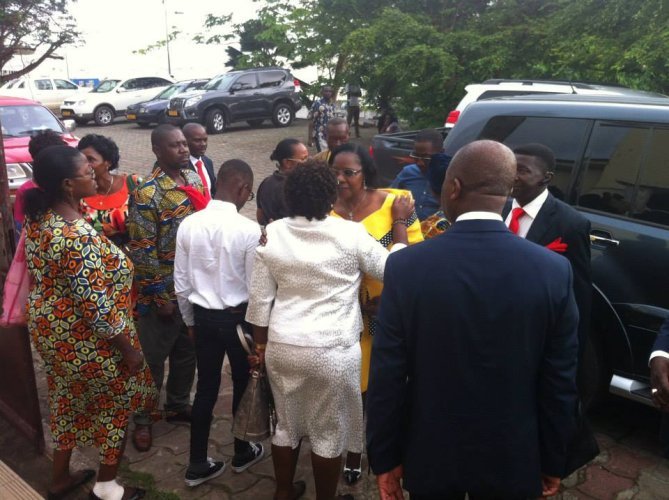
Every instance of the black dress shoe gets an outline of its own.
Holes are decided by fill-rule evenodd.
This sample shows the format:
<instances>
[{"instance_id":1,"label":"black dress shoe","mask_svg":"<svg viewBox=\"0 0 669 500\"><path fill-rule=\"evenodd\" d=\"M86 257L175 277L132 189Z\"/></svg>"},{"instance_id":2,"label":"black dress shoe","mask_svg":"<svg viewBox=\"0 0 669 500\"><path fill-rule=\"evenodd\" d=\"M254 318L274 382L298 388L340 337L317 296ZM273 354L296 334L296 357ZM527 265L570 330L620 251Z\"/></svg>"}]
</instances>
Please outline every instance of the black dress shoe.
<instances>
[{"instance_id":1,"label":"black dress shoe","mask_svg":"<svg viewBox=\"0 0 669 500\"><path fill-rule=\"evenodd\" d=\"M95 471L91 469L86 469L82 471L80 479L74 482L64 490L60 492L55 493L48 491L47 494L47 500L59 500L63 499L70 493L80 486L81 486L91 480L95 475Z\"/></svg>"},{"instance_id":2,"label":"black dress shoe","mask_svg":"<svg viewBox=\"0 0 669 500\"><path fill-rule=\"evenodd\" d=\"M183 410L179 412L174 412L168 413L165 419L167 422L174 423L191 423L191 417L192 407L189 405Z\"/></svg>"}]
</instances>

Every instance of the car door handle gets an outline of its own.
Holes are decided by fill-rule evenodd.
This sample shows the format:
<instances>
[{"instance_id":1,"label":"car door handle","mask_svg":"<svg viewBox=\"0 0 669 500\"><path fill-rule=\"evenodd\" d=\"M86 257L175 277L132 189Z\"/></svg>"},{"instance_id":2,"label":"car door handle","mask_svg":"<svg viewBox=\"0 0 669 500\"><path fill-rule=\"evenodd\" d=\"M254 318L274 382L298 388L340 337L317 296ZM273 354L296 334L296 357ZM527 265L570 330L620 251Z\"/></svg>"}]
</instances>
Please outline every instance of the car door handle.
<instances>
[{"instance_id":1,"label":"car door handle","mask_svg":"<svg viewBox=\"0 0 669 500\"><path fill-rule=\"evenodd\" d=\"M610 234L605 232L600 231L596 232L590 232L590 240L591 244L597 244L605 246L619 246L620 241L612 238Z\"/></svg>"}]
</instances>

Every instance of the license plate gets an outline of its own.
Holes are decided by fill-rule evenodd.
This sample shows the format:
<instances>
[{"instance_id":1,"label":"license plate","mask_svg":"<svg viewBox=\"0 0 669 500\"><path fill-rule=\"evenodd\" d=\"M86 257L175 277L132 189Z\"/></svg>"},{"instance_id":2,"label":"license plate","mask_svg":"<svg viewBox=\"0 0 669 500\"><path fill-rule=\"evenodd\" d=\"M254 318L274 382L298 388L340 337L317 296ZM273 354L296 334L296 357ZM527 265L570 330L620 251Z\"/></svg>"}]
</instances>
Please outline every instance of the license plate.
<instances>
[{"instance_id":1,"label":"license plate","mask_svg":"<svg viewBox=\"0 0 669 500\"><path fill-rule=\"evenodd\" d=\"M178 111L169 109L167 112L168 116L178 117Z\"/></svg>"},{"instance_id":2,"label":"license plate","mask_svg":"<svg viewBox=\"0 0 669 500\"><path fill-rule=\"evenodd\" d=\"M73 112L71 111L64 110L61 112L62 116L72 116L73 114Z\"/></svg>"},{"instance_id":3,"label":"license plate","mask_svg":"<svg viewBox=\"0 0 669 500\"><path fill-rule=\"evenodd\" d=\"M136 120L137 118L138 117L134 114L127 114L126 117L128 120Z\"/></svg>"}]
</instances>

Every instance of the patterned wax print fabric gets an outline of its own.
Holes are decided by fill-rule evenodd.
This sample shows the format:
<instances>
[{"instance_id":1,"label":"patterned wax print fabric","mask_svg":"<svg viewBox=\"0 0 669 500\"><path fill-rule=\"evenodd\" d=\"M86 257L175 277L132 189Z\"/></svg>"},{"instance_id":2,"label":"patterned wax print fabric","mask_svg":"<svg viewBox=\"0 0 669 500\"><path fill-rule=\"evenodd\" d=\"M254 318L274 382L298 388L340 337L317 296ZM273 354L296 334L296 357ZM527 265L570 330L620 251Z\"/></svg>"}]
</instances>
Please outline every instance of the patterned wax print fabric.
<instances>
[{"instance_id":1,"label":"patterned wax print fabric","mask_svg":"<svg viewBox=\"0 0 669 500\"><path fill-rule=\"evenodd\" d=\"M313 121L313 128L314 138L318 140L325 141L327 133L327 124L330 119L334 117L334 106L329 102L322 98L315 101L312 106L308 117Z\"/></svg>"},{"instance_id":2,"label":"patterned wax print fabric","mask_svg":"<svg viewBox=\"0 0 669 500\"><path fill-rule=\"evenodd\" d=\"M361 221L368 233L386 248L390 249L393 243L392 234L392 218L391 207L396 196L404 195L411 196L410 190L390 189L379 189L388 193L381 207ZM362 361L361 376L361 392L365 393L367 389L371 356L372 338L375 332L376 320L363 312L364 329L361 338ZM383 288L383 283L365 274L361 285L360 294L361 305L370 300L380 296ZM415 211L407 221L407 232L409 245L423 241L420 222ZM333 210L330 215L340 217Z\"/></svg>"},{"instance_id":3,"label":"patterned wax print fabric","mask_svg":"<svg viewBox=\"0 0 669 500\"><path fill-rule=\"evenodd\" d=\"M128 237L126 225L126 221L128 213L128 204L130 195L141 181L136 175L123 175L124 181L122 187L118 192L107 195L97 195L83 199L81 205L82 211L84 218L97 232L106 236L115 244L122 248L128 241Z\"/></svg>"},{"instance_id":4,"label":"patterned wax print fabric","mask_svg":"<svg viewBox=\"0 0 669 500\"><path fill-rule=\"evenodd\" d=\"M138 187L131 198L127 222L128 232L130 240L127 246L129 255L136 268L135 281L138 286L137 311L139 315L148 314L152 303L159 307L170 301L176 302L173 277L177 230L182 220L196 211L187 193L177 185L174 180L159 168L155 168L149 178ZM183 168L181 174L187 185L196 189L204 196L205 192L200 178L197 173L188 168Z\"/></svg>"},{"instance_id":5,"label":"patterned wax print fabric","mask_svg":"<svg viewBox=\"0 0 669 500\"><path fill-rule=\"evenodd\" d=\"M438 211L421 222L421 228L424 240L433 238L445 232L451 225L442 210Z\"/></svg>"},{"instance_id":6,"label":"patterned wax print fabric","mask_svg":"<svg viewBox=\"0 0 669 500\"><path fill-rule=\"evenodd\" d=\"M141 350L131 315L130 302L133 266L123 252L104 236L100 235L83 219L69 221L48 210L44 215L26 225L26 259L32 282L28 300L28 326L34 346L45 363L48 388L51 430L57 450L68 450L78 446L93 445L99 447L101 463L110 465L118 463L130 415L139 408L152 413L157 408L158 396L148 366L144 365L136 375L130 376L122 362L122 355L108 340L115 336L124 334L134 348Z\"/></svg>"}]
</instances>

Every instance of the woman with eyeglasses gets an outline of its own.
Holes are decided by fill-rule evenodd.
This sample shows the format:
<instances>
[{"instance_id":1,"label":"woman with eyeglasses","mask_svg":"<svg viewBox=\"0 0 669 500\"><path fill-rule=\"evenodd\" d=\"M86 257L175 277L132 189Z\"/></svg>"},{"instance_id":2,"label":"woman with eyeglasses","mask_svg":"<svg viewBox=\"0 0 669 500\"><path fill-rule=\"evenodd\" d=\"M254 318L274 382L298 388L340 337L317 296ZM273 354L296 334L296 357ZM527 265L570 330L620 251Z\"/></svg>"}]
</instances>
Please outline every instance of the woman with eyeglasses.
<instances>
[{"instance_id":1,"label":"woman with eyeglasses","mask_svg":"<svg viewBox=\"0 0 669 500\"><path fill-rule=\"evenodd\" d=\"M362 224L370 235L389 250L396 241L395 228L402 225L406 228L409 245L423 240L420 223L415 212L414 204L404 205L405 211L398 210L394 201L398 198L411 198L410 192L396 189L377 189L373 187L377 171L373 160L365 149L358 144L347 143L332 151L331 166L337 177L337 197L331 215ZM367 390L373 336L376 328L375 317L383 286L380 280L365 274L360 289L360 300L363 314L364 328L360 341L362 353L361 390L364 396ZM362 442L350 444L343 476L348 484L356 483L361 478L361 460Z\"/></svg>"},{"instance_id":2,"label":"woman with eyeglasses","mask_svg":"<svg viewBox=\"0 0 669 500\"><path fill-rule=\"evenodd\" d=\"M263 226L274 220L278 220L287 216L287 210L283 193L283 187L286 175L294 169L297 164L305 161L308 157L308 151L306 146L296 139L288 138L279 142L270 156L270 160L275 161L278 169L270 176L264 179L260 184L257 191L257 208L256 217L259 224Z\"/></svg>"},{"instance_id":3,"label":"woman with eyeglasses","mask_svg":"<svg viewBox=\"0 0 669 500\"><path fill-rule=\"evenodd\" d=\"M123 487L115 481L124 445L129 416L137 408L152 410L157 406L157 393L142 353L131 315L129 298L133 275L133 265L122 251L85 221L80 212L81 199L96 194L97 186L94 172L85 156L76 149L65 146L51 146L40 152L34 162L33 178L39 187L26 192L26 237L25 244L28 272L31 278L27 324L35 348L44 361L48 386L51 432L55 444L52 481L48 494L48 499L60 499L96 475L91 469L70 473L69 467L72 450L77 446L97 446L100 454L100 467L91 498L112 499L139 499L145 494L143 490Z\"/></svg>"},{"instance_id":4,"label":"woman with eyeglasses","mask_svg":"<svg viewBox=\"0 0 669 500\"><path fill-rule=\"evenodd\" d=\"M93 196L82 198L82 209L85 219L100 233L108 237L118 246L125 245L129 239L126 226L129 198L141 181L137 175L133 174L114 175L114 171L119 167L120 156L118 145L110 138L95 134L88 134L82 138L77 147L86 157L89 165L94 171L97 184L97 191Z\"/></svg>"},{"instance_id":5,"label":"woman with eyeglasses","mask_svg":"<svg viewBox=\"0 0 669 500\"><path fill-rule=\"evenodd\" d=\"M293 483L302 438L309 437L317 499L334 499L341 471L342 450L361 446L363 437L363 413L359 387L361 356L359 341L362 323L358 294L363 272L382 280L388 252L371 237L361 225L329 215L337 196L337 180L333 171L324 163L311 159L296 167L286 178L284 191L289 216L268 225L266 246L257 247L251 282L246 320L252 324L257 356L252 364L265 362L276 406L277 428L272 440L272 454L276 479L275 499L296 499L304 493L305 482ZM392 204L396 216L410 214L413 205L408 198L398 198ZM407 244L406 226L396 224L393 235L398 244Z\"/></svg>"}]
</instances>

